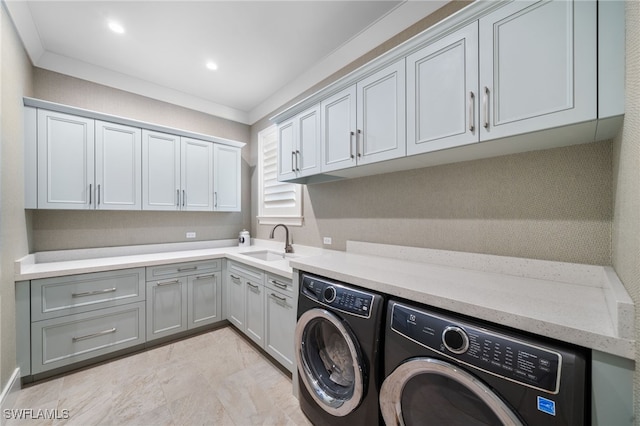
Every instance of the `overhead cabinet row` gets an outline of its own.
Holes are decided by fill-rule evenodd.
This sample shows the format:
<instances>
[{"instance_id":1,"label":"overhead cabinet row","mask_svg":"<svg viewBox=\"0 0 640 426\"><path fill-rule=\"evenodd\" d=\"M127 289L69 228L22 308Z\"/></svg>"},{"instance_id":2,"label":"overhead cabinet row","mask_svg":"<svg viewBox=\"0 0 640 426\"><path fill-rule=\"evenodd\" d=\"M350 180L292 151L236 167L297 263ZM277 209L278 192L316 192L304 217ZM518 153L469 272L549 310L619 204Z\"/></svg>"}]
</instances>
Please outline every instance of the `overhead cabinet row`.
<instances>
[{"instance_id":1,"label":"overhead cabinet row","mask_svg":"<svg viewBox=\"0 0 640 426\"><path fill-rule=\"evenodd\" d=\"M27 140L25 144L26 208L51 209L211 211L241 211L241 148L141 128L31 107L25 107L25 121Z\"/></svg>"},{"instance_id":2,"label":"overhead cabinet row","mask_svg":"<svg viewBox=\"0 0 640 426\"><path fill-rule=\"evenodd\" d=\"M592 141L614 136L624 112L624 30L624 7L607 1L555 1L486 3L476 5L433 28L345 78L277 116L280 141L279 180L307 183L346 177L378 173ZM357 167L379 163L363 172L354 172ZM475 148L448 150L474 144Z\"/></svg>"}]
</instances>

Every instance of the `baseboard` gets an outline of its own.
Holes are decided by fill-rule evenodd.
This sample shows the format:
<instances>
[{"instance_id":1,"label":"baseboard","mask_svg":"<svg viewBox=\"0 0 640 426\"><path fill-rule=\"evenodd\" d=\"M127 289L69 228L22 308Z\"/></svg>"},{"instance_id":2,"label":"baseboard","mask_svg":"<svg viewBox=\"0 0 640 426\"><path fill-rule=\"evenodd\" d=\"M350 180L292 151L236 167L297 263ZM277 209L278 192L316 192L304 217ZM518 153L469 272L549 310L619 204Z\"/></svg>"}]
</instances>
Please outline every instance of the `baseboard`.
<instances>
[{"instance_id":1,"label":"baseboard","mask_svg":"<svg viewBox=\"0 0 640 426\"><path fill-rule=\"evenodd\" d=\"M16 368L5 388L2 391L0 395L0 413L3 413L5 409L10 409L14 407L15 402L17 398L18 392L21 388L20 375L20 369Z\"/></svg>"}]
</instances>

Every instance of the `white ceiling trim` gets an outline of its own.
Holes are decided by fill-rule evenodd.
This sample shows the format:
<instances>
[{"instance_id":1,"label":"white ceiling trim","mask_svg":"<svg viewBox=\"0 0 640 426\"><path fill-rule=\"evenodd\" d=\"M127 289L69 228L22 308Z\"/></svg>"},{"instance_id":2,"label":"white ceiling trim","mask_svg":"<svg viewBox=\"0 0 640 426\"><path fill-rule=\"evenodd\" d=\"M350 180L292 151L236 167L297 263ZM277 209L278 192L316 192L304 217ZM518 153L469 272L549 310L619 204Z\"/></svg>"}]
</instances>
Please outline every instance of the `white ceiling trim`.
<instances>
[{"instance_id":1,"label":"white ceiling trim","mask_svg":"<svg viewBox=\"0 0 640 426\"><path fill-rule=\"evenodd\" d=\"M253 124L350 63L442 6L449 1L444 0L432 1L405 1L373 24L330 54L299 77L276 92L265 101L251 111L243 111L208 101L202 98L152 83L138 78L46 51L39 35L29 8L26 2L0 0L7 8L18 30L20 37L33 64L38 67L111 87L206 113L245 124Z\"/></svg>"}]
</instances>

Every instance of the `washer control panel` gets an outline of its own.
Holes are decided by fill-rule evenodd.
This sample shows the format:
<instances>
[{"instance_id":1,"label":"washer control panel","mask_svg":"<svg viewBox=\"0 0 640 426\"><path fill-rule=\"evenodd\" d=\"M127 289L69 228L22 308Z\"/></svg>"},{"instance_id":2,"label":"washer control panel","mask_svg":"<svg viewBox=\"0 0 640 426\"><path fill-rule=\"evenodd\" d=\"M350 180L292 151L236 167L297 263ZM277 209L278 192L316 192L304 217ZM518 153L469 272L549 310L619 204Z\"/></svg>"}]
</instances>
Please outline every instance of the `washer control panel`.
<instances>
[{"instance_id":1,"label":"washer control panel","mask_svg":"<svg viewBox=\"0 0 640 426\"><path fill-rule=\"evenodd\" d=\"M395 302L392 307L391 329L420 345L466 365L510 380L524 385L554 394L559 391L560 372L562 361L561 354L543 347L525 342L485 328L470 325L463 322L418 310Z\"/></svg>"},{"instance_id":2,"label":"washer control panel","mask_svg":"<svg viewBox=\"0 0 640 426\"><path fill-rule=\"evenodd\" d=\"M374 299L374 296L365 292L325 279L303 273L301 276L301 294L321 304L334 309L369 319Z\"/></svg>"}]
</instances>

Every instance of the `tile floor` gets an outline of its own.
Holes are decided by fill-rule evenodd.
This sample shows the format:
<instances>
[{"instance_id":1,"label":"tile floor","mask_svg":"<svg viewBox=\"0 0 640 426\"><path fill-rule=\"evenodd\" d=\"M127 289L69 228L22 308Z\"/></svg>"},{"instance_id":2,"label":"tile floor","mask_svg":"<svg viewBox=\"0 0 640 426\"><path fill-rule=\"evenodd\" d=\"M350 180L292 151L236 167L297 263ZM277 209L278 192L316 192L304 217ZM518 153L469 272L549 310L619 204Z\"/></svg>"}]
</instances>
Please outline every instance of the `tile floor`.
<instances>
[{"instance_id":1,"label":"tile floor","mask_svg":"<svg viewBox=\"0 0 640 426\"><path fill-rule=\"evenodd\" d=\"M233 327L229 326L146 351L26 387L19 391L14 409L32 409L34 418L39 409L57 410L58 420L33 419L29 420L2 419L7 426L20 425L151 425L155 426L172 425L310 425L292 394L291 379L276 367L259 351L249 344Z\"/></svg>"}]
</instances>

